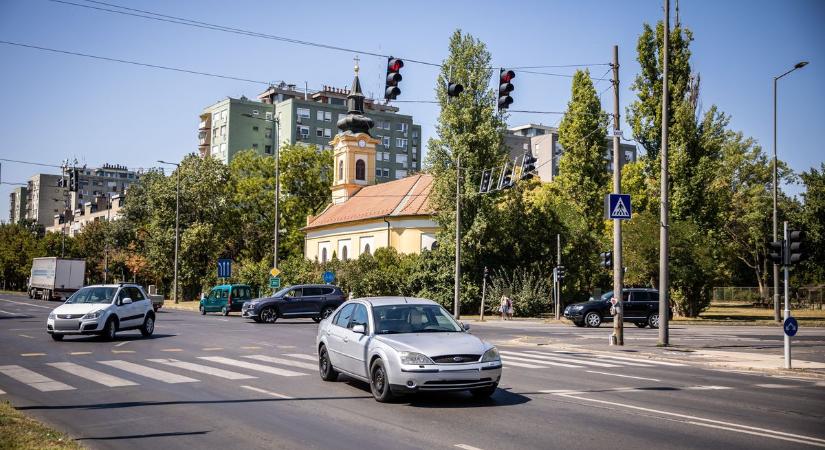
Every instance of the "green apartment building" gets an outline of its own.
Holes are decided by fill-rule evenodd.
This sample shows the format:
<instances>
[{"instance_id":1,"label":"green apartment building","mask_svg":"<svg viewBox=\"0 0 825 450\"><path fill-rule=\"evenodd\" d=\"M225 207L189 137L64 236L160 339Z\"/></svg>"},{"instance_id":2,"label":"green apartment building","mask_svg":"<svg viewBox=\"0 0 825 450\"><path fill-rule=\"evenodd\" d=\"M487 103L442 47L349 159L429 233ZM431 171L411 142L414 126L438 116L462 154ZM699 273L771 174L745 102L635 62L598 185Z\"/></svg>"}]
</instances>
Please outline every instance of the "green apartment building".
<instances>
[{"instance_id":1,"label":"green apartment building","mask_svg":"<svg viewBox=\"0 0 825 450\"><path fill-rule=\"evenodd\" d=\"M252 149L261 154L273 154L273 119L278 120L275 129L277 141L282 144L299 144L314 145L322 149L330 148L329 143L338 131L336 125L338 120L346 115L345 100L350 91L327 86L317 92L299 91L292 85L283 84L272 86L258 96L258 102L243 97L239 99L227 98L205 109L201 115L199 131L199 149L202 156L213 156L228 164L238 151ZM372 135L383 142L376 154L376 178L379 182L402 178L421 169L421 127L413 123L413 116L398 114L398 108L366 99L365 104L366 115L374 120L375 126L371 131Z\"/></svg>"}]
</instances>

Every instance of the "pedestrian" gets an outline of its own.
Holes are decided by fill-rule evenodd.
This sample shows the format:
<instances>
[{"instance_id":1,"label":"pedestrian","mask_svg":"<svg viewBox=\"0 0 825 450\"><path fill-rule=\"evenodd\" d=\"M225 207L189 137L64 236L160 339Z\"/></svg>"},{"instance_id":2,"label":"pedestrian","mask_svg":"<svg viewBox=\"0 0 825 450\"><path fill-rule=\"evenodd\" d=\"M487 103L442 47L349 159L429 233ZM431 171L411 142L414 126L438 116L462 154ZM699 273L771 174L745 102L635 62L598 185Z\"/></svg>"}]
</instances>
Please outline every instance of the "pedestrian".
<instances>
[{"instance_id":1,"label":"pedestrian","mask_svg":"<svg viewBox=\"0 0 825 450\"><path fill-rule=\"evenodd\" d=\"M510 302L508 297L507 296L503 294L501 297L500 302L499 311L501 315L501 319L503 320L507 320L508 310Z\"/></svg>"},{"instance_id":2,"label":"pedestrian","mask_svg":"<svg viewBox=\"0 0 825 450\"><path fill-rule=\"evenodd\" d=\"M510 321L513 319L514 308L512 300L508 297L507 300L507 313Z\"/></svg>"}]
</instances>

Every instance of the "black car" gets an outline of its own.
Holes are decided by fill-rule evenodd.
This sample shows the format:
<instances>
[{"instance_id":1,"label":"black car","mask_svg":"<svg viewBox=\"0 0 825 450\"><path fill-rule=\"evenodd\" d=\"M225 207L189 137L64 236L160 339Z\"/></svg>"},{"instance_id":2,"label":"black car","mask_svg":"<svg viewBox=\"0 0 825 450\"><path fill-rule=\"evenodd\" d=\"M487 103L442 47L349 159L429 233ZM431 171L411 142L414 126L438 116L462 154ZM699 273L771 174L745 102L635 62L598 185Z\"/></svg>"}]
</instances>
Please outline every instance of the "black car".
<instances>
[{"instance_id":1,"label":"black car","mask_svg":"<svg viewBox=\"0 0 825 450\"><path fill-rule=\"evenodd\" d=\"M649 326L657 329L659 325L659 294L657 290L648 288L628 288L623 290L622 301L624 321L633 323L642 328ZM612 321L613 317L610 311L613 292L609 291L595 299L591 297L590 301L573 304L566 307L564 311L564 317L572 321L578 327L599 327L603 321ZM672 309L668 315L672 318Z\"/></svg>"},{"instance_id":2,"label":"black car","mask_svg":"<svg viewBox=\"0 0 825 450\"><path fill-rule=\"evenodd\" d=\"M294 285L280 290L271 297L259 298L244 303L242 309L242 316L252 319L256 322L274 323L278 318L312 318L315 322L319 322L328 316L346 300L346 296L339 287L331 285Z\"/></svg>"}]
</instances>

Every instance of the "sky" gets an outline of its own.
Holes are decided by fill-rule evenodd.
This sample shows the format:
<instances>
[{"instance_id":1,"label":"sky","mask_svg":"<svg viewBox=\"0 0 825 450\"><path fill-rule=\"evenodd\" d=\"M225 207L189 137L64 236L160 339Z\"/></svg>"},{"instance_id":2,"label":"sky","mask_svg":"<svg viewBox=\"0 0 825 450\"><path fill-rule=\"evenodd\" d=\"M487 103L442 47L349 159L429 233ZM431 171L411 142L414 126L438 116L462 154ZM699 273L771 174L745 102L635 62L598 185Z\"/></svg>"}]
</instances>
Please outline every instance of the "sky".
<instances>
[{"instance_id":1,"label":"sky","mask_svg":"<svg viewBox=\"0 0 825 450\"><path fill-rule=\"evenodd\" d=\"M495 67L604 64L611 61L613 45L619 45L621 113L635 98L630 86L638 71L635 48L643 23L654 23L663 17L663 0L596 1L592 0L546 1L318 1L288 2L255 0L103 0L113 4L230 27L402 58L440 62L446 57L449 36L458 28L486 42ZM177 161L197 149L198 117L203 108L229 96L255 98L265 84L208 77L71 56L0 44L0 94L5 106L0 111L0 157L55 165L68 158L93 167L109 163L138 168L155 167L159 159ZM825 1L681 0L680 21L694 32L692 69L701 75L700 99L704 110L714 104L731 117L730 127L756 139L769 154L773 152L773 78L803 59L811 64L779 81L778 154L798 173L825 162L821 110L825 101ZM267 82L284 80L298 85L343 87L351 83L354 52L331 50L120 15L47 0L0 0L0 40ZM516 72L513 110L564 111L570 96L570 78ZM409 62L404 66L400 100L433 100L438 68ZM0 220L8 220L9 194L15 186L4 183L24 182L35 173L57 173L58 169L1 161ZM360 54L361 80L365 93L382 93L385 58ZM437 104L399 103L400 110L422 125L424 141L434 135L438 112ZM559 115L510 113L509 126L529 123L558 124ZM594 78L606 74L607 65L589 66ZM571 75L576 68L547 68L545 72ZM612 111L612 95L602 95L603 109ZM797 195L803 188L791 184L786 190ZM597 83L598 93L609 87L608 80ZM74 3L109 8L82 0L66 0ZM624 122L622 129L627 137L631 128Z\"/></svg>"}]
</instances>

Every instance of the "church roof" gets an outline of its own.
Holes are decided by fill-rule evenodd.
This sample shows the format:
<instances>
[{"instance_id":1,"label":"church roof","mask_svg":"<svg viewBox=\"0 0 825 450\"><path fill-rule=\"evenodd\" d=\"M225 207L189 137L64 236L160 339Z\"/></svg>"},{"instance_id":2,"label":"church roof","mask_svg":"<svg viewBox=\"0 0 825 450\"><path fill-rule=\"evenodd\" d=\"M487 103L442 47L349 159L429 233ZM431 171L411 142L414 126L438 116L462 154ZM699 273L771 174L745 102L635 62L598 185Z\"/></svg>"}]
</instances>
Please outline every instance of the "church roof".
<instances>
[{"instance_id":1,"label":"church roof","mask_svg":"<svg viewBox=\"0 0 825 450\"><path fill-rule=\"evenodd\" d=\"M331 225L361 220L386 217L396 217L426 215L431 215L435 212L430 205L429 198L433 185L433 177L428 174L417 174L393 181L370 186L366 186L343 203L331 204L319 216L311 217L305 230Z\"/></svg>"}]
</instances>

